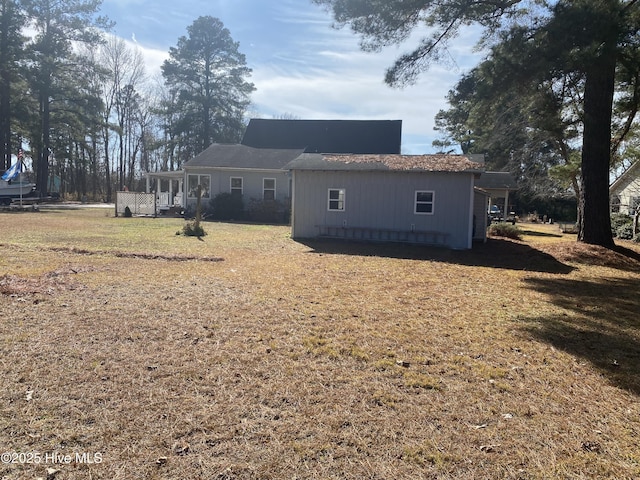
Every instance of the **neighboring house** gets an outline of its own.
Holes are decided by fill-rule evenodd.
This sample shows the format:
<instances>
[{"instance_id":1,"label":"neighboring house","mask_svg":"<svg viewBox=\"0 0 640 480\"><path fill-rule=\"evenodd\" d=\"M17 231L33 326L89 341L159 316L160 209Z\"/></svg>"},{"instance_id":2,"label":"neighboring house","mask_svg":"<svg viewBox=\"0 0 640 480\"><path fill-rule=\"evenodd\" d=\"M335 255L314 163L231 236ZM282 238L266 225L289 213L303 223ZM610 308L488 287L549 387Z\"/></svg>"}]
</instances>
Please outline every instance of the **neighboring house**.
<instances>
[{"instance_id":1,"label":"neighboring house","mask_svg":"<svg viewBox=\"0 0 640 480\"><path fill-rule=\"evenodd\" d=\"M246 203L251 200L275 200L288 204L291 196L289 173L282 168L301 154L302 149L260 149L238 144L214 144L183 165L185 190L184 195L185 199L184 208L194 208L197 200L197 189L199 184L202 188L202 201L204 205L218 194L225 193L241 195Z\"/></svg>"},{"instance_id":2,"label":"neighboring house","mask_svg":"<svg viewBox=\"0 0 640 480\"><path fill-rule=\"evenodd\" d=\"M256 148L303 149L306 153L385 154L400 154L401 150L402 120L290 120L268 119L251 119L243 137L242 144Z\"/></svg>"},{"instance_id":3,"label":"neighboring house","mask_svg":"<svg viewBox=\"0 0 640 480\"><path fill-rule=\"evenodd\" d=\"M621 213L629 215L634 215L640 212L640 161L637 161L618 178L610 187L610 195L611 209L613 213Z\"/></svg>"},{"instance_id":4,"label":"neighboring house","mask_svg":"<svg viewBox=\"0 0 640 480\"><path fill-rule=\"evenodd\" d=\"M470 249L473 239L486 239L486 194L475 189L474 183L484 169L484 165L461 155L329 155L304 153L286 166L292 173L292 237L298 239L321 237L335 237L359 240L386 241L441 245L455 249Z\"/></svg>"}]
</instances>

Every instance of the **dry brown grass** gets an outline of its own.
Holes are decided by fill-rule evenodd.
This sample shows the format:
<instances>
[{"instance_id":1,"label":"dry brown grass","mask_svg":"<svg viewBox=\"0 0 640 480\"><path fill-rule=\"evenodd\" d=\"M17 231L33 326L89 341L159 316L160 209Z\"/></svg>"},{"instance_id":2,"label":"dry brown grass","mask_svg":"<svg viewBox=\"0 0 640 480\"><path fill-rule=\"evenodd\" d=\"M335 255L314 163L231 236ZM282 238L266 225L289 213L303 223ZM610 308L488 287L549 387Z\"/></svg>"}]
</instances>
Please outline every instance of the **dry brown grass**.
<instances>
[{"instance_id":1,"label":"dry brown grass","mask_svg":"<svg viewBox=\"0 0 640 480\"><path fill-rule=\"evenodd\" d=\"M0 478L9 480L49 476L58 479L271 479L292 478L447 479L640 478L640 354L640 248L630 242L615 252L580 245L548 226L527 227L522 242L494 240L467 253L410 247L291 241L287 228L207 223L205 241L175 235L182 221L173 219L116 219L98 210L0 215L2 226L0 269L0 451L50 454L101 453L100 464L0 464Z\"/></svg>"}]
</instances>

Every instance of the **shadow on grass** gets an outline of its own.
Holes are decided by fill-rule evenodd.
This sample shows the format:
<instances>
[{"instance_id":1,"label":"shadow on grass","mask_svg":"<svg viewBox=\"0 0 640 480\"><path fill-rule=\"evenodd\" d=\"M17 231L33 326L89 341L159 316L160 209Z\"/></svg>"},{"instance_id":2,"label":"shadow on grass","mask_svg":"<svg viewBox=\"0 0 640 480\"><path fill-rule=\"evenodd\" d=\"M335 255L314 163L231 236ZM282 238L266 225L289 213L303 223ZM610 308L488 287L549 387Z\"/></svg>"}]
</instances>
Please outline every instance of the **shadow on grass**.
<instances>
[{"instance_id":1,"label":"shadow on grass","mask_svg":"<svg viewBox=\"0 0 640 480\"><path fill-rule=\"evenodd\" d=\"M620 245L617 245L613 247L613 251L617 252L617 253L635 261L636 263L637 261L640 265L640 253L631 249L625 247ZM636 270L634 269L634 271L638 271Z\"/></svg>"},{"instance_id":2,"label":"shadow on grass","mask_svg":"<svg viewBox=\"0 0 640 480\"><path fill-rule=\"evenodd\" d=\"M561 238L564 236L561 234L556 234L552 233L535 231L531 230L523 230L521 231L523 235L540 237Z\"/></svg>"},{"instance_id":3,"label":"shadow on grass","mask_svg":"<svg viewBox=\"0 0 640 480\"><path fill-rule=\"evenodd\" d=\"M319 254L334 254L364 256L373 256L402 259L434 261L462 265L559 274L569 274L573 268L558 261L552 256L521 243L498 239L489 239L487 243L474 245L473 249L461 251L435 247L386 243L366 243L324 239L307 239L299 242L312 249L312 253Z\"/></svg>"},{"instance_id":4,"label":"shadow on grass","mask_svg":"<svg viewBox=\"0 0 640 480\"><path fill-rule=\"evenodd\" d=\"M527 280L530 288L548 296L553 304L573 314L530 318L525 320L527 324L523 328L535 338L589 362L593 365L616 386L640 396L640 316L640 283L635 279L607 278L594 281L572 280L561 278L549 279L533 278Z\"/></svg>"}]
</instances>

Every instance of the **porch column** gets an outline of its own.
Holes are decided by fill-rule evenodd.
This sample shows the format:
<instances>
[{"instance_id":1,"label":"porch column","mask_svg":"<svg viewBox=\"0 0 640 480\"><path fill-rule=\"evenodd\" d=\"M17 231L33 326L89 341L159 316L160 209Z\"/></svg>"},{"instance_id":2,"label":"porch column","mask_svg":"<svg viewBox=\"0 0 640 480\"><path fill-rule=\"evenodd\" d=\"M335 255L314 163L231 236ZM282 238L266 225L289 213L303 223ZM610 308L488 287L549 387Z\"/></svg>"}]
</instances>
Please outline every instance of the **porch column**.
<instances>
[{"instance_id":1,"label":"porch column","mask_svg":"<svg viewBox=\"0 0 640 480\"><path fill-rule=\"evenodd\" d=\"M147 172L146 179L146 193L150 193L150 176Z\"/></svg>"},{"instance_id":2,"label":"porch column","mask_svg":"<svg viewBox=\"0 0 640 480\"><path fill-rule=\"evenodd\" d=\"M503 221L506 222L507 220L508 211L509 191L510 190L506 189L505 194L505 205L503 215Z\"/></svg>"}]
</instances>

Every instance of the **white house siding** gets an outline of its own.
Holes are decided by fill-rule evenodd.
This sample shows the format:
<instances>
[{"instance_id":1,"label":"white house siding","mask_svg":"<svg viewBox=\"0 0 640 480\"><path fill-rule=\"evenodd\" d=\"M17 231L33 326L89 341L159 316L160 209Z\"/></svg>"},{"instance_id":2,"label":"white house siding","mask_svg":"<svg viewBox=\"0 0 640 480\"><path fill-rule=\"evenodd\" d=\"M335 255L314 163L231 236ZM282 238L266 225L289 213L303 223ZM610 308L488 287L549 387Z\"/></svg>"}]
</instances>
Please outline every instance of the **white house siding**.
<instances>
[{"instance_id":1,"label":"white house siding","mask_svg":"<svg viewBox=\"0 0 640 480\"><path fill-rule=\"evenodd\" d=\"M611 193L613 195L617 195L620 203L620 213L632 215L640 208L640 173L638 176L628 175L621 181Z\"/></svg>"},{"instance_id":2,"label":"white house siding","mask_svg":"<svg viewBox=\"0 0 640 480\"><path fill-rule=\"evenodd\" d=\"M230 193L231 189L231 177L239 177L243 179L243 198L246 205L251 199L262 200L263 196L263 179L270 178L276 180L276 200L284 203L287 202L290 196L290 178L287 171L279 170L241 170L202 168L194 168L187 171L185 177L185 193L189 205L195 206L196 201L196 197L189 197L188 185L188 179L189 175L210 175L211 178L209 199L204 200L206 203L220 193Z\"/></svg>"},{"instance_id":3,"label":"white house siding","mask_svg":"<svg viewBox=\"0 0 640 480\"><path fill-rule=\"evenodd\" d=\"M469 207L473 202L473 173L443 173L348 171L318 171L294 170L294 204L292 234L293 238L311 238L319 235L319 226L344 226L354 228L380 229L400 231L428 231L448 234L448 246L455 249L466 249L471 247L471 212ZM415 191L434 191L434 214L415 214ZM328 189L345 189L345 211L337 212L328 210Z\"/></svg>"}]
</instances>

